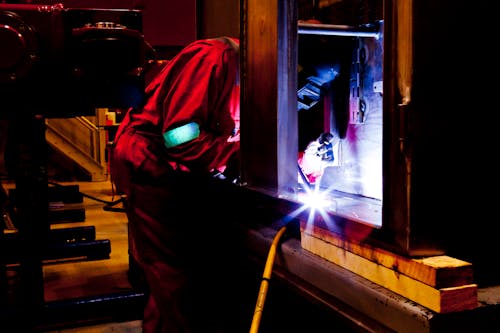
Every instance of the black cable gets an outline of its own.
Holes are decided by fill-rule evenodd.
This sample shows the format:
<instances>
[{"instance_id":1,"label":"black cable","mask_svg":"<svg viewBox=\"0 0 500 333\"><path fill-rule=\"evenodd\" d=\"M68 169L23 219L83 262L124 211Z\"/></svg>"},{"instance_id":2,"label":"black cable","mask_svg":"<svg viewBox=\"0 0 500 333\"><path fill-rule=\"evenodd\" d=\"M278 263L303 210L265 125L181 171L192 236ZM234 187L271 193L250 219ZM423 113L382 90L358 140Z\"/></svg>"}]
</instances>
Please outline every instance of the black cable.
<instances>
[{"instance_id":1,"label":"black cable","mask_svg":"<svg viewBox=\"0 0 500 333\"><path fill-rule=\"evenodd\" d=\"M86 197L95 201L102 202L100 203L105 203L106 205L113 206L119 203L123 202L123 198L119 198L119 199L113 201L109 201L97 198L87 194L80 192L79 192L82 196Z\"/></svg>"},{"instance_id":2,"label":"black cable","mask_svg":"<svg viewBox=\"0 0 500 333\"><path fill-rule=\"evenodd\" d=\"M120 197L119 199L111 201L104 200L79 191L80 194L85 197L98 202L104 203L105 205L102 209L106 211L121 212L125 212L125 208L119 208L113 207L116 205L125 201L125 197ZM49 185L53 185L59 187L63 187L65 186L51 181L48 182Z\"/></svg>"}]
</instances>

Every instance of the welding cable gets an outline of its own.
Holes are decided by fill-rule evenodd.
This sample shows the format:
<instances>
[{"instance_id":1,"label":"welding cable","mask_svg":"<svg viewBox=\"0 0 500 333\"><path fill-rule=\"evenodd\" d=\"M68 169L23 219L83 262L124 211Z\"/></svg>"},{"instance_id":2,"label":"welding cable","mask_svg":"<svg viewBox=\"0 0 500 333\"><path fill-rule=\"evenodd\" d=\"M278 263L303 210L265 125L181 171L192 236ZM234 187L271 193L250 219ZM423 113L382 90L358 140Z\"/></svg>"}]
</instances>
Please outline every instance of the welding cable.
<instances>
[{"instance_id":1,"label":"welding cable","mask_svg":"<svg viewBox=\"0 0 500 333\"><path fill-rule=\"evenodd\" d=\"M276 254L277 247L282 236L286 230L288 223L280 229L274 237L270 248L268 254L257 299L253 317L250 330L250 333L257 333L259 328L260 323L267 293L269 287L269 283Z\"/></svg>"},{"instance_id":2,"label":"welding cable","mask_svg":"<svg viewBox=\"0 0 500 333\"><path fill-rule=\"evenodd\" d=\"M110 201L98 198L85 193L84 193L80 191L79 192L82 196L101 203L104 203L103 210L107 211L118 212L124 212L125 210L124 208L118 207L113 207L120 203L124 203L125 201L125 197L121 196L116 200ZM64 187L64 185L59 184L55 182L49 181L48 184L51 185L58 187Z\"/></svg>"}]
</instances>

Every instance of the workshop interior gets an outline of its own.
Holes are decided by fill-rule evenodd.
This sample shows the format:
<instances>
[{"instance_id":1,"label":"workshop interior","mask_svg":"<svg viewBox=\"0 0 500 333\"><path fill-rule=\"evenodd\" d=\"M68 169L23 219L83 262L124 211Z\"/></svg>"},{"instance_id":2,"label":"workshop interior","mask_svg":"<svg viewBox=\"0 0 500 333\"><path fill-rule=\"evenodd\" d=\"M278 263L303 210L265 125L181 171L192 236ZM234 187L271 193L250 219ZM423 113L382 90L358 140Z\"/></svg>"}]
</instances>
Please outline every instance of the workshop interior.
<instances>
[{"instance_id":1,"label":"workshop interior","mask_svg":"<svg viewBox=\"0 0 500 333\"><path fill-rule=\"evenodd\" d=\"M447 332L451 330L493 332L500 329L500 282L495 211L498 170L494 157L497 150L496 111L494 100L495 30L492 1L304 0L118 1L71 0L65 1L0 1L0 131L2 160L0 203L4 231L0 236L1 322L40 332L103 322L102 313L109 313L105 321L140 320L145 291L133 261L127 263L128 290L86 298L46 301L43 281L47 266L73 258L104 264L114 252L113 240L96 238L100 228L85 216L84 207L63 216L54 211L54 203L83 203L83 199L102 203L102 212L122 214L123 199L117 194L104 201L81 192L82 183L104 183L112 192L113 184L108 171L107 148L125 112L143 101L146 82L172 57L194 39L231 35L240 38L241 130L241 164L238 179L220 179L220 194L233 204L234 231L244 240L249 276L241 288L248 288L249 298L242 301L250 332L299 332L320 332L325 324L334 332ZM19 293L11 303L10 282L13 270L20 282ZM93 226L55 228L53 224L73 219ZM258 291L261 280L270 286L267 294ZM253 317L255 302L259 307L261 318ZM84 141L83 148L69 144ZM261 276L266 268L273 276ZM295 314L301 321L287 320Z\"/></svg>"}]
</instances>

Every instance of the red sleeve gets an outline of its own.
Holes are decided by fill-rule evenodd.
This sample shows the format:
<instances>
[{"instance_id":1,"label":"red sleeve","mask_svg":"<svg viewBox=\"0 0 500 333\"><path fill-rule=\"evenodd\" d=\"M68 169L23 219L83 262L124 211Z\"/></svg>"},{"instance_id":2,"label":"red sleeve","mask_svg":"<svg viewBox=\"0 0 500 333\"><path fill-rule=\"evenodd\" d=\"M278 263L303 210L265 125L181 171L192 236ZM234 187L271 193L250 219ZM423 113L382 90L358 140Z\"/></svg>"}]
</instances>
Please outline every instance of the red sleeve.
<instances>
[{"instance_id":1,"label":"red sleeve","mask_svg":"<svg viewBox=\"0 0 500 333\"><path fill-rule=\"evenodd\" d=\"M168 155L173 160L184 165L192 170L210 171L214 168L224 166L233 153L239 150L239 142L227 142L235 127L234 115L231 111L231 99L233 91L238 88L236 82L238 71L238 55L233 48L218 40L206 40L194 43L186 48L170 62L163 78L154 107L161 107L163 119L162 130L164 132L191 122L196 122L200 128L200 136L192 141L167 149Z\"/></svg>"}]
</instances>

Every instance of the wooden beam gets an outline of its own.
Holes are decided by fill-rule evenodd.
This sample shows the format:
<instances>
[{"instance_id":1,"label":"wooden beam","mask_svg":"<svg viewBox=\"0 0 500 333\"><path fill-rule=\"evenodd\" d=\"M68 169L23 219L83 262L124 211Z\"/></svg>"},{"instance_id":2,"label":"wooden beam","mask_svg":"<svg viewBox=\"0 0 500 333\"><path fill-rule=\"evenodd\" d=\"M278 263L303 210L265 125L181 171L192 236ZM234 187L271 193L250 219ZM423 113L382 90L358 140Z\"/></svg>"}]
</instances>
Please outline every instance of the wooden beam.
<instances>
[{"instance_id":1,"label":"wooden beam","mask_svg":"<svg viewBox=\"0 0 500 333\"><path fill-rule=\"evenodd\" d=\"M452 286L438 288L420 281L422 280L435 281L442 266L447 270L452 271L455 266L459 271L462 266L467 267L471 264L449 257L443 256L418 259L412 259L404 258L383 250L372 248L365 248L359 244L349 244L349 249L354 249L358 254L301 230L301 244L303 248L327 260L359 275L438 313L446 313L472 309L477 307L477 285L473 283L457 285L455 280ZM391 262L398 264L393 267L388 266ZM421 280L412 277L417 275Z\"/></svg>"},{"instance_id":2,"label":"wooden beam","mask_svg":"<svg viewBox=\"0 0 500 333\"><path fill-rule=\"evenodd\" d=\"M419 258L410 258L395 254L386 250L368 245L346 240L339 235L331 231L315 226L306 226L302 223L301 228L301 234L306 233L333 245L344 249L378 264L400 273L435 288L445 288L465 285L473 283L473 268L471 263L444 255Z\"/></svg>"}]
</instances>

